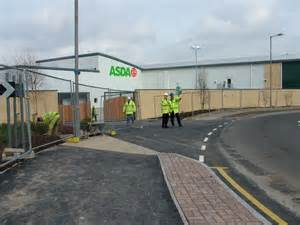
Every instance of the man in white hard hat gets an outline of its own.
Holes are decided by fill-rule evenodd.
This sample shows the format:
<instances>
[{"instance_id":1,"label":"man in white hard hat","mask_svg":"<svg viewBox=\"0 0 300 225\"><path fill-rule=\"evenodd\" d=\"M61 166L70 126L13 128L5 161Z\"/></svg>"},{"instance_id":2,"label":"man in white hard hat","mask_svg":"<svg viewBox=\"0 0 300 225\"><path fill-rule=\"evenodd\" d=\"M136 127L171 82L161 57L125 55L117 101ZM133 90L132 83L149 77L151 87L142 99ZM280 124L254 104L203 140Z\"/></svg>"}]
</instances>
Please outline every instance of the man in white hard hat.
<instances>
[{"instance_id":1,"label":"man in white hard hat","mask_svg":"<svg viewBox=\"0 0 300 225\"><path fill-rule=\"evenodd\" d=\"M125 113L127 121L127 125L129 125L131 120L132 125L134 122L134 115L136 111L136 106L134 102L131 98L132 97L128 97L128 99L123 106L123 113Z\"/></svg>"},{"instance_id":2,"label":"man in white hard hat","mask_svg":"<svg viewBox=\"0 0 300 225\"><path fill-rule=\"evenodd\" d=\"M164 93L164 97L161 101L161 105L162 121L162 128L168 128L168 123L170 110L170 106L171 106L170 102L168 98L168 93Z\"/></svg>"}]
</instances>

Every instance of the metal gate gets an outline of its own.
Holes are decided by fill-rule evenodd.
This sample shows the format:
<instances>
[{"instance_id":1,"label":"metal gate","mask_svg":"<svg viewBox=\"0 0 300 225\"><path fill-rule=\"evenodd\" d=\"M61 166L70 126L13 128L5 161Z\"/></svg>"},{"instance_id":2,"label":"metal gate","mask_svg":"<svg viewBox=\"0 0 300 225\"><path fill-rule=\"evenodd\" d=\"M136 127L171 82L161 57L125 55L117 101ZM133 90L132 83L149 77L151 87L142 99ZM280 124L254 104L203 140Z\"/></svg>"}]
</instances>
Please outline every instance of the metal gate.
<instances>
[{"instance_id":1,"label":"metal gate","mask_svg":"<svg viewBox=\"0 0 300 225\"><path fill-rule=\"evenodd\" d=\"M104 100L103 104L104 108L103 113L104 118L104 122L116 122L125 120L125 116L123 112L123 106L129 97L131 97L135 102L135 96L133 91L110 91L108 92L104 92L103 100Z\"/></svg>"}]
</instances>

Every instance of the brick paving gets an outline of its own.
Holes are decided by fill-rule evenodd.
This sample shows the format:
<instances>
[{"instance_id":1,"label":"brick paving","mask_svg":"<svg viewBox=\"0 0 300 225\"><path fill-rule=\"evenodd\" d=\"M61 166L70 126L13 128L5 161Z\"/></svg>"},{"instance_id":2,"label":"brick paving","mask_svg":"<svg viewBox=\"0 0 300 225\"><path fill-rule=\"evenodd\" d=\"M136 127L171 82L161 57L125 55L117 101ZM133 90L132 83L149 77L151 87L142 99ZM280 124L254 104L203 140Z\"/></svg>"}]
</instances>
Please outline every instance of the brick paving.
<instances>
[{"instance_id":1,"label":"brick paving","mask_svg":"<svg viewBox=\"0 0 300 225\"><path fill-rule=\"evenodd\" d=\"M229 192L211 172L207 167L196 161L173 153L160 153L159 157L163 171L171 193L176 199L174 199L178 209L183 217L187 224L194 225L261 225L265 223L252 211L241 203L234 194Z\"/></svg>"}]
</instances>

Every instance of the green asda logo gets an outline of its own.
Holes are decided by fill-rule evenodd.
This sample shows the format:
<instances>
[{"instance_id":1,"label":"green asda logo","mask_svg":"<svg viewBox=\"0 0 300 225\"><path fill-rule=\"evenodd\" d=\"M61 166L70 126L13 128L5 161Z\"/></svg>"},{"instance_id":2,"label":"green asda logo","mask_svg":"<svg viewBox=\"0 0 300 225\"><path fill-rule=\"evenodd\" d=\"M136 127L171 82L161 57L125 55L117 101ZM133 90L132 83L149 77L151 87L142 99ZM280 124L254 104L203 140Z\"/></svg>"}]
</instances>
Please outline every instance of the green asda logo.
<instances>
[{"instance_id":1,"label":"green asda logo","mask_svg":"<svg viewBox=\"0 0 300 225\"><path fill-rule=\"evenodd\" d=\"M134 68L127 67L111 66L109 75L112 76L130 77L135 77L137 76L137 72L138 72L136 68L132 67Z\"/></svg>"}]
</instances>

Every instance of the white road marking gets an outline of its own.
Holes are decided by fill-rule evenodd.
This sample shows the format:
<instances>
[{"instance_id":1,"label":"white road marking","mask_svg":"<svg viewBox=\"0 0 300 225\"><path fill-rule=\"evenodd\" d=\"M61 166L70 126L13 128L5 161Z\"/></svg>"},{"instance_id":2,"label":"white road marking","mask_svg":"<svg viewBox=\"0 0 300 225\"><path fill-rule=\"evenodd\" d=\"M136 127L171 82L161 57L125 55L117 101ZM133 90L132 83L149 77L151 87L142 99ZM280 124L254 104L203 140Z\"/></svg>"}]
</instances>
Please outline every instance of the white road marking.
<instances>
[{"instance_id":1,"label":"white road marking","mask_svg":"<svg viewBox=\"0 0 300 225\"><path fill-rule=\"evenodd\" d=\"M199 161L203 163L204 163L204 155L199 155Z\"/></svg>"},{"instance_id":2,"label":"white road marking","mask_svg":"<svg viewBox=\"0 0 300 225\"><path fill-rule=\"evenodd\" d=\"M222 128L223 126L224 125L219 125L218 127Z\"/></svg>"},{"instance_id":3,"label":"white road marking","mask_svg":"<svg viewBox=\"0 0 300 225\"><path fill-rule=\"evenodd\" d=\"M227 125L228 123L229 122L224 122L224 125Z\"/></svg>"},{"instance_id":4,"label":"white road marking","mask_svg":"<svg viewBox=\"0 0 300 225\"><path fill-rule=\"evenodd\" d=\"M205 151L206 149L206 145L202 145L201 148L202 151Z\"/></svg>"},{"instance_id":5,"label":"white road marking","mask_svg":"<svg viewBox=\"0 0 300 225\"><path fill-rule=\"evenodd\" d=\"M212 132L210 132L209 131L208 136L211 136L212 134Z\"/></svg>"},{"instance_id":6,"label":"white road marking","mask_svg":"<svg viewBox=\"0 0 300 225\"><path fill-rule=\"evenodd\" d=\"M204 140L204 142L207 142L208 141L208 137L205 137Z\"/></svg>"},{"instance_id":7,"label":"white road marking","mask_svg":"<svg viewBox=\"0 0 300 225\"><path fill-rule=\"evenodd\" d=\"M217 131L217 128L214 128L213 131Z\"/></svg>"}]
</instances>

